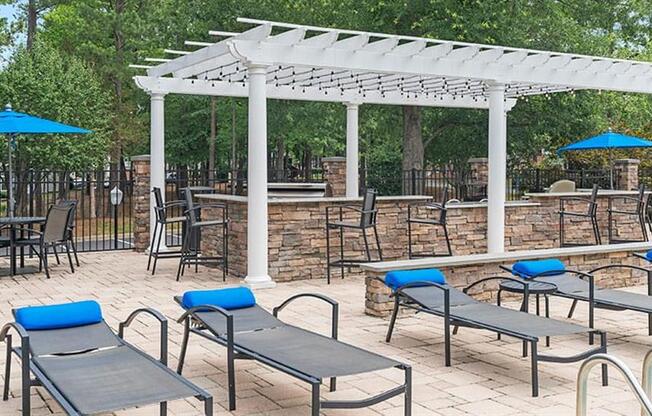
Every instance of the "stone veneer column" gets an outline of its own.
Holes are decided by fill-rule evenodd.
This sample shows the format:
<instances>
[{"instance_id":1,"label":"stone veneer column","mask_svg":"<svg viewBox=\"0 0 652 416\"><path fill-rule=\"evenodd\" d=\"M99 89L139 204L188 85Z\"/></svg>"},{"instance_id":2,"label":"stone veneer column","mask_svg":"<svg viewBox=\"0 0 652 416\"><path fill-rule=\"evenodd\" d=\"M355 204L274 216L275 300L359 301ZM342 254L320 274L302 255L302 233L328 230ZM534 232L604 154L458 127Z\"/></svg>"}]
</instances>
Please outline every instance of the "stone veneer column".
<instances>
[{"instance_id":1,"label":"stone veneer column","mask_svg":"<svg viewBox=\"0 0 652 416\"><path fill-rule=\"evenodd\" d=\"M484 184L488 184L488 158L481 157L483 158L470 158L468 161L472 179L475 182Z\"/></svg>"},{"instance_id":2,"label":"stone veneer column","mask_svg":"<svg viewBox=\"0 0 652 416\"><path fill-rule=\"evenodd\" d=\"M639 170L640 160L636 159L619 159L614 161L614 174L617 181L619 191L620 190L634 190L638 189L639 183Z\"/></svg>"},{"instance_id":3,"label":"stone veneer column","mask_svg":"<svg viewBox=\"0 0 652 416\"><path fill-rule=\"evenodd\" d=\"M149 246L150 234L150 178L151 168L149 155L141 155L131 157L133 180L133 228L134 250L138 252L143 252L147 250Z\"/></svg>"},{"instance_id":4,"label":"stone veneer column","mask_svg":"<svg viewBox=\"0 0 652 416\"><path fill-rule=\"evenodd\" d=\"M326 196L340 197L346 195L346 159L343 157L330 157L326 158L322 158L322 165L324 181L326 182Z\"/></svg>"}]
</instances>

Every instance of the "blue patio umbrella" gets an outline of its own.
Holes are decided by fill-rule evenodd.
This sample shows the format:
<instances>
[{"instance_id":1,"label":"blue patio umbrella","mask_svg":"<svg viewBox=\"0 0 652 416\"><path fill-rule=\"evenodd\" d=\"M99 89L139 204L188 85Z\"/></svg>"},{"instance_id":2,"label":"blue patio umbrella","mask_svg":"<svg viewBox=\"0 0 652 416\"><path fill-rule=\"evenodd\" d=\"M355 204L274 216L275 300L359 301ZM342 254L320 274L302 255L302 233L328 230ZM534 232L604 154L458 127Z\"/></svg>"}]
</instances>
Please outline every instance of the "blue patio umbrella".
<instances>
[{"instance_id":1,"label":"blue patio umbrella","mask_svg":"<svg viewBox=\"0 0 652 416\"><path fill-rule=\"evenodd\" d=\"M84 129L33 116L26 114L13 111L11 105L7 104L4 111L0 112L0 134L6 134L9 139L8 154L9 196L8 194L9 206L9 215L14 217L13 181L12 152L16 145L16 136L24 134L88 134L92 131Z\"/></svg>"},{"instance_id":2,"label":"blue patio umbrella","mask_svg":"<svg viewBox=\"0 0 652 416\"><path fill-rule=\"evenodd\" d=\"M610 166L611 170L610 175L610 183L612 190L614 186L613 179L613 149L646 148L652 147L652 142L641 138L613 132L610 130L599 135L582 140L568 145L561 148L556 152L559 154L568 151L599 150L609 150Z\"/></svg>"}]
</instances>

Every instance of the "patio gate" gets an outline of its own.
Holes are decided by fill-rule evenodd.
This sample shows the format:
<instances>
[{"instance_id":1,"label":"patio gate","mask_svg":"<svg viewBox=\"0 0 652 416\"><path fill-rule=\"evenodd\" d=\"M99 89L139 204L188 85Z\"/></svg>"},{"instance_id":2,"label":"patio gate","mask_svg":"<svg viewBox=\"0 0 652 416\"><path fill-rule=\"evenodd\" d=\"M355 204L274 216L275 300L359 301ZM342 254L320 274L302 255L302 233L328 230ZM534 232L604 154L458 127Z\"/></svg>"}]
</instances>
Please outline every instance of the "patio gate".
<instances>
[{"instance_id":1,"label":"patio gate","mask_svg":"<svg viewBox=\"0 0 652 416\"><path fill-rule=\"evenodd\" d=\"M49 206L61 200L77 200L78 204L75 222L75 241L78 251L97 251L131 249L133 244L132 227L132 210L133 178L131 169L125 170L104 170L77 172L61 171L43 171L29 170L15 173L15 182L16 216L46 216ZM7 216L7 172L1 172L0 207L0 215ZM122 192L122 202L116 206L112 205L110 193L115 187Z\"/></svg>"}]
</instances>

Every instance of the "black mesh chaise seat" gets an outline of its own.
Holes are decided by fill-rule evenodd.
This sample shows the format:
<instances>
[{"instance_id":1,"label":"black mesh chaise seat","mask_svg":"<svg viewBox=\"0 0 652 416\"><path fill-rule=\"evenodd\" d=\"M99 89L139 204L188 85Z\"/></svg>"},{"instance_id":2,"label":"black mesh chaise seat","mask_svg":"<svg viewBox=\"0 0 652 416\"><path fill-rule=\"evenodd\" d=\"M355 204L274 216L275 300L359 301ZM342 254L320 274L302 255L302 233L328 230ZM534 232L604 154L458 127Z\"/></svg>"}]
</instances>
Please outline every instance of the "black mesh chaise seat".
<instances>
[{"instance_id":1,"label":"black mesh chaise seat","mask_svg":"<svg viewBox=\"0 0 652 416\"><path fill-rule=\"evenodd\" d=\"M594 328L594 308L618 311L629 310L648 314L648 333L652 336L652 269L648 269L634 265L624 264L616 264L599 267L586 273L566 269L563 263L559 262L558 270L545 270L545 268L539 273L532 276L521 276L531 280L552 283L557 287L557 291L551 295L574 300L567 318L572 318L578 301L588 302L589 306L589 327ZM594 274L614 269L628 269L642 272L646 274L648 282L648 294L634 293L616 289L600 288L596 287L594 281ZM515 265L499 267L519 276L519 272L513 269Z\"/></svg>"},{"instance_id":2,"label":"black mesh chaise seat","mask_svg":"<svg viewBox=\"0 0 652 416\"><path fill-rule=\"evenodd\" d=\"M226 346L229 393L229 410L236 410L235 382L235 359L252 359L310 384L312 388L312 416L320 415L320 408L356 409L370 406L404 393L405 415L411 415L411 368L407 365L337 340L338 304L325 296L314 294L299 294L288 299L271 313L254 304L236 309L227 310L213 304L189 307L182 297L174 298L186 311L179 320L185 327L179 363L178 372L182 373L190 332ZM351 401L320 401L320 387L323 379L330 379L330 390L335 391L337 377L366 373L391 368L402 369L405 373L405 383L392 389L369 398ZM276 317L279 311L296 299L304 297L320 299L330 304L333 309L331 338L283 322ZM234 290L250 290L243 287L218 290L213 293Z\"/></svg>"},{"instance_id":3,"label":"black mesh chaise seat","mask_svg":"<svg viewBox=\"0 0 652 416\"><path fill-rule=\"evenodd\" d=\"M419 270L416 279L411 280L408 274L416 271L389 272L403 274L402 283L397 285L387 279L390 274L383 279L377 278L391 288L394 306L387 334L386 341L390 342L398 314L401 307L407 308L444 318L445 366L451 366L451 325L455 328L464 327L488 330L498 334L517 338L530 345L531 364L532 396L538 396L538 361L566 363L579 361L597 353L606 353L606 333L577 325L534 315L476 300L468 294L471 289L478 285L493 281L511 280L524 285L525 298L528 296L527 283L507 277L498 276L481 279L460 291L445 283L443 276L437 269L431 270ZM573 356L563 357L539 354L537 348L539 339L543 337L572 335L575 334L599 334L601 339L601 345ZM438 283L433 279L422 280L431 271L442 276ZM607 383L606 369L603 365L603 385ZM528 349L524 349L525 357Z\"/></svg>"},{"instance_id":4,"label":"black mesh chaise seat","mask_svg":"<svg viewBox=\"0 0 652 416\"><path fill-rule=\"evenodd\" d=\"M22 324L19 316L15 310L16 322L6 324L0 334L7 344L7 351L3 400L8 400L11 368L11 352L21 358L22 376L22 415L31 415L30 388L34 386L42 386L59 404L68 415L91 415L159 403L160 415L167 415L167 401L195 397L203 401L206 416L213 414L213 403L211 395L188 381L167 367L167 321L161 314L151 309L138 309L132 313L126 321L120 324L119 335L115 334L103 320L69 327L50 329L30 329ZM161 322L161 357L158 361L123 339L124 329L141 313L149 314ZM44 309L48 314L74 314L74 307L85 302L53 306L60 307L74 306L67 311ZM12 347L12 329L20 335L21 347ZM49 306L28 308L28 309L53 308ZM31 380L30 372L36 379Z\"/></svg>"}]
</instances>

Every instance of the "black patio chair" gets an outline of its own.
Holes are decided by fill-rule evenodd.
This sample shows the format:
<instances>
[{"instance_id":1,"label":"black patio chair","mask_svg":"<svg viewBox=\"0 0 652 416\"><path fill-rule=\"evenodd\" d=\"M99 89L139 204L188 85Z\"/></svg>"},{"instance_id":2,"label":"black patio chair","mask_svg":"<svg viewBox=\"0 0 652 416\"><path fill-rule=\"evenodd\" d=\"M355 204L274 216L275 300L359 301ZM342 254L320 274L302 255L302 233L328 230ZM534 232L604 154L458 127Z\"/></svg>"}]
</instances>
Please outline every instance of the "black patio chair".
<instances>
[{"instance_id":1,"label":"black patio chair","mask_svg":"<svg viewBox=\"0 0 652 416\"><path fill-rule=\"evenodd\" d=\"M637 197L621 196L611 196L608 200L608 235L610 244L615 243L644 242L648 242L648 236L646 220L647 199L645 195L645 184L640 184ZM614 236L614 223L613 219L614 215L629 217L634 217L640 226L641 230L641 239L628 239L618 238ZM628 202L632 205L636 205L631 210L614 208L614 202L618 200Z\"/></svg>"},{"instance_id":2,"label":"black patio chair","mask_svg":"<svg viewBox=\"0 0 652 416\"><path fill-rule=\"evenodd\" d=\"M48 279L50 278L48 256L51 248L54 253L58 263L60 263L56 249L62 246L65 250L69 261L71 272L74 273L75 271L71 254L70 239L70 225L72 221L71 216L74 215L75 205L66 202L50 206L46 217L46 221L41 231L30 229L19 228L15 229L27 232L29 237L16 239L15 243L17 247L29 247L39 258L39 268L44 270Z\"/></svg>"},{"instance_id":3,"label":"black patio chair","mask_svg":"<svg viewBox=\"0 0 652 416\"><path fill-rule=\"evenodd\" d=\"M176 280L179 281L180 277L184 275L185 268L194 265L196 272L199 264L217 266L222 268L222 275L224 282L228 273L228 226L229 222L228 211L228 205L219 203L201 204L194 204L191 190L187 188L184 191L186 207L186 231L183 242ZM221 233L222 245L222 253L210 256L202 254L201 243L197 237L201 231L206 228L211 228L216 229ZM201 210L210 209L220 213L219 218L207 220L200 218Z\"/></svg>"},{"instance_id":4,"label":"black patio chair","mask_svg":"<svg viewBox=\"0 0 652 416\"><path fill-rule=\"evenodd\" d=\"M392 271L383 278L376 278L391 288L394 306L385 342L390 342L398 314L401 307L444 318L445 366L451 366L451 326L455 327L454 334L459 326L486 330L521 340L530 344L532 396L537 397L539 392L538 365L539 361L563 363L577 362L597 353L606 353L606 333L574 324L551 319L479 301L469 295L470 290L479 285L483 285L490 281L511 281L523 285L524 300L529 296L527 282L507 277L497 276L480 279L460 291L447 283L440 271L435 269ZM601 345L572 356L555 356L538 354L538 342L542 337L572 335L588 333L590 342L594 335L600 335ZM607 368L603 365L602 384L607 385ZM527 349L523 349L523 355L527 356Z\"/></svg>"},{"instance_id":5,"label":"black patio chair","mask_svg":"<svg viewBox=\"0 0 652 416\"><path fill-rule=\"evenodd\" d=\"M147 270L150 270L150 265L152 268L152 275L154 275L156 270L158 259L162 259L177 258L181 257L181 250L160 251L161 242L164 241L166 227L170 225L179 224L183 224L186 220L185 215L179 216L170 216L168 211L176 208L181 212L185 207L186 202L181 200L171 201L164 203L162 197L161 188L155 187L151 190L155 199L155 205L154 209L156 219L153 231L151 235L151 243L148 261Z\"/></svg>"},{"instance_id":6,"label":"black patio chair","mask_svg":"<svg viewBox=\"0 0 652 416\"><path fill-rule=\"evenodd\" d=\"M168 368L167 321L163 315L153 309L145 308L135 310L124 322L120 323L117 336L103 319L99 304L93 301L85 301L58 305L26 307L12 310L16 322L7 323L0 332L0 337L7 345L4 380L3 401L9 400L12 354L16 355L21 361L21 376L22 416L31 415L31 387L41 386L50 394L68 415L81 416L108 412L159 403L160 416L167 415L167 401L195 397L204 402L205 415L213 415L213 401L212 396ZM150 315L160 322L160 358L157 360L124 340L124 330L141 314ZM13 348L11 331L17 333L20 339L20 346Z\"/></svg>"},{"instance_id":7,"label":"black patio chair","mask_svg":"<svg viewBox=\"0 0 652 416\"><path fill-rule=\"evenodd\" d=\"M595 244L599 245L602 244L597 217L597 211L598 205L597 201L598 191L598 185L594 183L590 197L560 197L559 224L559 231L560 247L584 246L589 244L582 242L569 242L565 241L565 218L568 217L583 218L588 219L591 223L595 241ZM587 209L585 212L577 211L567 211L567 204L568 202L581 203L586 203Z\"/></svg>"},{"instance_id":8,"label":"black patio chair","mask_svg":"<svg viewBox=\"0 0 652 416\"><path fill-rule=\"evenodd\" d=\"M448 201L448 188L445 186L442 197L441 202L437 203L433 202L429 202L425 204L414 205L408 205L408 216L407 220L408 228L408 254L409 258L428 257L449 256L453 255L447 227L447 209L446 205ZM446 253L439 254L435 252L429 253L417 253L413 252L412 235L413 224L422 224L434 227L441 227L443 230L447 249ZM424 211L432 213L432 218L428 218L428 214L424 217L418 214Z\"/></svg>"},{"instance_id":9,"label":"black patio chair","mask_svg":"<svg viewBox=\"0 0 652 416\"><path fill-rule=\"evenodd\" d=\"M335 205L326 207L326 231L327 253L327 281L330 285L331 275L331 267L340 267L342 279L344 276L344 268L355 266L364 263L373 262L372 258L367 233L368 228L373 229L376 242L379 261L383 261L382 251L377 229L377 192L373 189L366 189L364 195L361 207L346 205ZM365 247L366 259L344 259L344 234L345 230L357 230L362 233ZM330 230L339 230L340 252L340 259L331 262ZM344 220L344 210L357 212L360 216L357 222ZM330 210L338 210L338 217L337 221L331 221L332 215Z\"/></svg>"},{"instance_id":10,"label":"black patio chair","mask_svg":"<svg viewBox=\"0 0 652 416\"><path fill-rule=\"evenodd\" d=\"M356 347L338 340L338 303L323 295L308 293L295 295L284 301L270 313L258 306L252 291L244 286L218 290L186 292L183 297L178 296L174 299L185 311L177 321L184 324L184 333L179 360L178 373L182 374L190 333L195 334L225 347L226 351L229 405L229 410L236 410L235 359L251 359L311 385L311 416L318 416L321 409L358 409L373 405L400 395L404 394L404 415L411 416L411 366ZM330 391L335 391L337 378L394 368L404 371L404 384L398 386L369 398L357 400L320 400L320 387L324 379L330 379ZM312 298L328 303L332 308L331 337L325 336L286 323L277 318L279 312L292 302L302 298Z\"/></svg>"},{"instance_id":11,"label":"black patio chair","mask_svg":"<svg viewBox=\"0 0 652 416\"><path fill-rule=\"evenodd\" d=\"M76 266L80 268L80 263L78 258L78 254L75 241L75 236L76 216L78 204L78 200L64 200L59 203L64 206L68 205L72 207L72 211L69 218L68 231L67 235L67 239L70 243L73 253L75 260ZM59 264L58 254L57 256L57 261Z\"/></svg>"},{"instance_id":12,"label":"black patio chair","mask_svg":"<svg viewBox=\"0 0 652 416\"><path fill-rule=\"evenodd\" d=\"M515 275L529 280L553 283L558 289L552 296L565 298L573 301L567 317L571 319L579 301L587 302L589 307L588 323L590 328L594 328L595 308L616 311L630 310L647 314L648 318L648 334L652 336L652 269L648 269L634 265L622 264L614 264L598 267L585 273L578 271L566 269L564 264L556 259L547 259L554 262L551 267L538 267L535 271L529 272L522 272L516 264L509 266L498 266ZM597 287L594 282L594 274L603 271L610 271L616 269L623 269L642 272L647 276L648 294L640 294L617 289L601 288ZM525 267L537 266L547 260L521 262L521 269L524 263L531 263ZM640 257L639 253L634 254Z\"/></svg>"}]
</instances>

